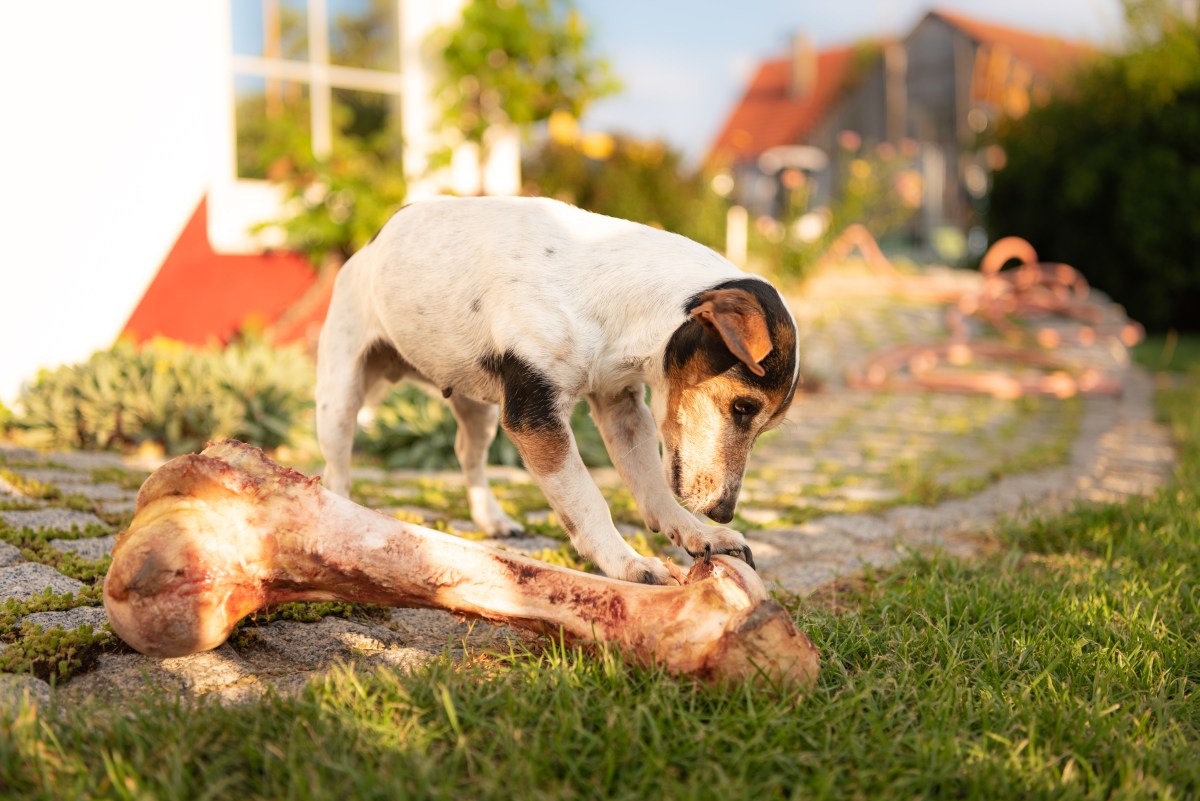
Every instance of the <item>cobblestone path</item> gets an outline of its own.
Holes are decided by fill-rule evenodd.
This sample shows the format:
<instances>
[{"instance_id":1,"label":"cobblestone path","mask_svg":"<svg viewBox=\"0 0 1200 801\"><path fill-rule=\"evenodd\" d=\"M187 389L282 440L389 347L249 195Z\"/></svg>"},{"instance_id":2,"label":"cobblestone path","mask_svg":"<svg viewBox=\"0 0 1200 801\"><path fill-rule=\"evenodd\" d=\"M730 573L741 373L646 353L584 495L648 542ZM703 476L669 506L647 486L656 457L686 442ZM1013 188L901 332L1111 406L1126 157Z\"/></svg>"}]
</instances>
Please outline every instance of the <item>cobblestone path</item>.
<instances>
[{"instance_id":1,"label":"cobblestone path","mask_svg":"<svg viewBox=\"0 0 1200 801\"><path fill-rule=\"evenodd\" d=\"M1079 363L1122 371L1127 387L1120 397L996 399L989 396L874 393L848 390L840 378L844 369L880 346L944 335L940 309L866 294L850 300L840 285L837 292L816 290L792 303L803 332L805 372L822 390L799 397L783 427L763 438L752 457L735 525L746 532L764 578L800 595L864 568L893 566L911 550L941 549L954 556L974 556L1005 519L1062 509L1079 501L1112 501L1152 491L1169 477L1174 457L1168 434L1154 420L1152 378L1125 365L1124 352L1102 344L1072 354ZM37 654L44 632L60 627L87 642L92 630L111 642L91 649L56 691L59 702L70 703L89 696L115 697L153 683L178 691L234 701L259 695L268 685L287 691L340 661L406 668L444 653L487 647L519 635L507 629L461 623L445 613L423 610L299 609L280 619L254 621L214 652L161 661L136 654L107 635L98 590L116 534L127 524L145 469L110 455L36 452L0 445L0 622L0 667ZM416 522L471 536L459 475L360 470L355 500ZM524 472L500 468L496 490L506 508L527 525L528 537L495 543L563 564L577 564L563 532ZM597 471L621 531L641 550L690 561L661 538L640 529L640 518L610 469ZM0 674L0 697L50 697L50 684L27 673Z\"/></svg>"}]
</instances>

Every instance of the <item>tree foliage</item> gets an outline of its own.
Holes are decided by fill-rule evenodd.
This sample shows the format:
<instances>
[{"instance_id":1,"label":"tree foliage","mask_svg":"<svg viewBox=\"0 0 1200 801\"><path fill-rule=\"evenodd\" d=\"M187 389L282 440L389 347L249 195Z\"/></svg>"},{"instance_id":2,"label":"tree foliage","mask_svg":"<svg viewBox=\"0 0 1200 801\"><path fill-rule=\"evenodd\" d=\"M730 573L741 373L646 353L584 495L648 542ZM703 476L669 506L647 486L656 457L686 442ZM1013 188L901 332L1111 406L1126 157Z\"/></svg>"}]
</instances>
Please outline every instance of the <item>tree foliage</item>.
<instances>
[{"instance_id":1,"label":"tree foliage","mask_svg":"<svg viewBox=\"0 0 1200 801\"><path fill-rule=\"evenodd\" d=\"M408 187L399 158L393 156L394 148L388 148L383 143L371 144L356 137L334 141L333 151L325 158L301 155L280 162L279 171L274 175L284 186L288 199L285 219L266 224L260 228L278 227L283 230L289 247L304 253L315 266L331 258L342 262L367 243L404 202Z\"/></svg>"},{"instance_id":2,"label":"tree foliage","mask_svg":"<svg viewBox=\"0 0 1200 801\"><path fill-rule=\"evenodd\" d=\"M590 155L576 143L549 140L525 161L526 193L557 198L594 212L644 223L686 236L714 248L723 247L726 204L709 188L706 174L685 169L679 152L660 142L645 142L617 135L600 158Z\"/></svg>"},{"instance_id":3,"label":"tree foliage","mask_svg":"<svg viewBox=\"0 0 1200 801\"><path fill-rule=\"evenodd\" d=\"M443 123L469 141L486 147L485 135L492 125L511 124L523 129L547 119L558 109L579 117L593 101L618 89L605 60L590 53L590 36L580 14L569 0L472 0L465 7L459 24L436 35L444 66L444 78L438 94L443 103Z\"/></svg>"},{"instance_id":4,"label":"tree foliage","mask_svg":"<svg viewBox=\"0 0 1200 801\"><path fill-rule=\"evenodd\" d=\"M1072 91L1000 130L999 142L1007 154L1007 165L995 175L988 223L993 238L1013 234L1028 238L1044 259L1072 263L1094 284L1125 304L1130 314L1152 328L1196 328L1200 321L1194 310L1200 307L1200 28L1173 14L1162 0L1132 0L1126 4L1131 43L1127 52L1099 58L1079 75Z\"/></svg>"}]
</instances>

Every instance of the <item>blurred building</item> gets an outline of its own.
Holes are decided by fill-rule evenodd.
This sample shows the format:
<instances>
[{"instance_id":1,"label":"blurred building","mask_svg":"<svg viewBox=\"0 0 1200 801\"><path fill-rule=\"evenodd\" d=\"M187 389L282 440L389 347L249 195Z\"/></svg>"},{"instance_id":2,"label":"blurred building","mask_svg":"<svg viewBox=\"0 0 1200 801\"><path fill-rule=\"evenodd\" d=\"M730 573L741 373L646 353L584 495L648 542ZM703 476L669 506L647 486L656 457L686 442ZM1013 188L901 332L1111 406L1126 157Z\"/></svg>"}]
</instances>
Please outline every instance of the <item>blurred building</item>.
<instances>
[{"instance_id":1,"label":"blurred building","mask_svg":"<svg viewBox=\"0 0 1200 801\"><path fill-rule=\"evenodd\" d=\"M1094 51L1086 45L975 20L956 13L932 11L901 40L870 42L818 51L802 35L795 38L790 55L763 62L710 149L706 162L728 170L734 179L733 200L754 214L781 217L789 188L799 180L808 188L809 209L826 205L837 192L849 161L882 152L906 156L911 162L920 209L906 232L922 247L949 241L966 243L974 209L987 194L991 171L1004 156L985 142L1001 117L1021 118L1033 104L1045 102L1071 75L1072 69Z\"/></svg>"},{"instance_id":2,"label":"blurred building","mask_svg":"<svg viewBox=\"0 0 1200 801\"><path fill-rule=\"evenodd\" d=\"M434 96L439 56L427 46L431 31L454 22L466 0L116 0L102 3L18 3L0 10L0 64L5 122L0 134L0 161L6 192L0 193L6 248L0 265L0 400L9 401L40 366L76 361L112 343L124 329L139 339L162 333L191 342L225 338L249 319L299 337L322 310L316 274L295 255L269 252L280 242L249 231L253 225L282 215L280 187L270 180L272 161L298 147L321 156L343 138L356 138L394 149L396 168L405 172L411 198L442 192L514 194L519 188L519 152L515 134L493 144L482 177L474 154L460 145L449 168L429 173L439 115Z\"/></svg>"}]
</instances>

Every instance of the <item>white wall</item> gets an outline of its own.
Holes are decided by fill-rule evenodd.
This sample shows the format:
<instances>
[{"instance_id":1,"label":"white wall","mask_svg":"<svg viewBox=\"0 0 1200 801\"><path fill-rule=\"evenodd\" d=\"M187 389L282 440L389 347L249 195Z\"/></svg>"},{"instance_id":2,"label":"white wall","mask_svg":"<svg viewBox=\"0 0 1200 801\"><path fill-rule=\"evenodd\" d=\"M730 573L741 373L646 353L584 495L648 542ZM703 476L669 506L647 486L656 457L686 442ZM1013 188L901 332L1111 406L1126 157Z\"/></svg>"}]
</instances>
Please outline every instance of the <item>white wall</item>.
<instances>
[{"instance_id":1,"label":"white wall","mask_svg":"<svg viewBox=\"0 0 1200 801\"><path fill-rule=\"evenodd\" d=\"M0 243L0 401L12 402L22 381L32 379L38 368L79 360L114 340L201 197L215 168L210 143L226 131L214 128L214 109L221 105L225 71L224 51L213 44L224 36L219 0L109 0L103 3L80 1L11 4L0 12Z\"/></svg>"}]
</instances>

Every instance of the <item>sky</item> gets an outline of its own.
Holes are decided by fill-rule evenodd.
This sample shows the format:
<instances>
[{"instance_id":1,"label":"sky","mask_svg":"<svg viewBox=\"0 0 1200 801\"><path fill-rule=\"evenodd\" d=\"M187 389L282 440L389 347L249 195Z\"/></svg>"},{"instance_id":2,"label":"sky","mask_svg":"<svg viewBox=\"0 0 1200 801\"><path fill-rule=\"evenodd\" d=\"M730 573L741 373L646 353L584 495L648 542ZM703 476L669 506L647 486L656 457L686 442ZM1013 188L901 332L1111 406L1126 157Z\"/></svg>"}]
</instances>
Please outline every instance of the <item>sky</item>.
<instances>
[{"instance_id":1,"label":"sky","mask_svg":"<svg viewBox=\"0 0 1200 801\"><path fill-rule=\"evenodd\" d=\"M624 89L620 94L597 102L582 120L584 129L624 132L647 138L662 138L682 149L693 164L701 158L761 61L786 54L791 36L804 31L819 48L850 43L862 38L882 35L903 36L935 5L919 0L575 0L592 31L595 50L608 58ZM1103 45L1117 41L1122 20L1119 0L942 0L935 6L984 20Z\"/></svg>"}]
</instances>

